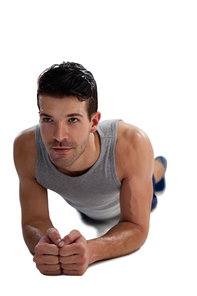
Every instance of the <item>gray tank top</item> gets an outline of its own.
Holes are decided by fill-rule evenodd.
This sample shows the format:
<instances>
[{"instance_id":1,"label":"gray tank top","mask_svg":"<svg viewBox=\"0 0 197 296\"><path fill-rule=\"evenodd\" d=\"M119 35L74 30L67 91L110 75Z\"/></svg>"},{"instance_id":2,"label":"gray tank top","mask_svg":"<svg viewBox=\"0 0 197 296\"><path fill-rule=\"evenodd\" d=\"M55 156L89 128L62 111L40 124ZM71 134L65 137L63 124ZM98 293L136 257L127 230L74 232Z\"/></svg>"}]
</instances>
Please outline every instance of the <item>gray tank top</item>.
<instances>
[{"instance_id":1,"label":"gray tank top","mask_svg":"<svg viewBox=\"0 0 197 296\"><path fill-rule=\"evenodd\" d=\"M97 130L100 137L101 147L100 156L94 165L86 173L81 176L75 177L71 177L64 174L57 170L50 160L42 139L39 125L36 126L36 176L37 182L46 188L56 192L60 195L72 206L89 217L95 219L109 219L115 217L120 214L119 196L121 184L117 175L115 161L115 150L117 134L117 124L119 120L107 120L99 123Z\"/></svg>"}]
</instances>

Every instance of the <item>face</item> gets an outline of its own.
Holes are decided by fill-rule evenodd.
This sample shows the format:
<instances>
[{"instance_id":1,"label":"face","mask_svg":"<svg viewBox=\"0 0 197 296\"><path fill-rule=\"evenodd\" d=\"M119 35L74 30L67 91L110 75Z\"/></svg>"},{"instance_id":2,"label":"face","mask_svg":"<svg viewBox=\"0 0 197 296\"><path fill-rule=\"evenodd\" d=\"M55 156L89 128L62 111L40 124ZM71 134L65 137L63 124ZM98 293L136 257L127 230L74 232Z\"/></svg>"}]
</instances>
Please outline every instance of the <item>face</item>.
<instances>
[{"instance_id":1,"label":"face","mask_svg":"<svg viewBox=\"0 0 197 296\"><path fill-rule=\"evenodd\" d=\"M86 151L87 155L90 139L90 135L97 129L95 129L93 120L89 121L86 108L86 102L80 102L77 98L72 96L59 99L60 98L56 98L45 96L40 96L40 126L42 138L49 155L51 161L61 172L64 168L67 169L73 166L76 162L80 163L80 160Z\"/></svg>"}]
</instances>

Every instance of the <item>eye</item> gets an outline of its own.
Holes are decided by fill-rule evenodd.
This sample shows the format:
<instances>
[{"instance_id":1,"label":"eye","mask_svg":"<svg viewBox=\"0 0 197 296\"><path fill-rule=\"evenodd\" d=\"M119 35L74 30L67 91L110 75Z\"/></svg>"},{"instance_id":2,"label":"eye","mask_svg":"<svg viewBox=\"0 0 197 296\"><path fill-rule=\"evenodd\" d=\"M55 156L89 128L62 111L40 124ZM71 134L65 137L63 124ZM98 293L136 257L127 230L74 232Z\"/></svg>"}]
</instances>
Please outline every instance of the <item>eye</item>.
<instances>
[{"instance_id":1,"label":"eye","mask_svg":"<svg viewBox=\"0 0 197 296\"><path fill-rule=\"evenodd\" d=\"M70 117L69 122L74 123L75 123L79 120L76 118L71 118Z\"/></svg>"},{"instance_id":2,"label":"eye","mask_svg":"<svg viewBox=\"0 0 197 296\"><path fill-rule=\"evenodd\" d=\"M50 118L45 117L44 119L43 117L43 121L46 122L52 122L52 119Z\"/></svg>"}]
</instances>

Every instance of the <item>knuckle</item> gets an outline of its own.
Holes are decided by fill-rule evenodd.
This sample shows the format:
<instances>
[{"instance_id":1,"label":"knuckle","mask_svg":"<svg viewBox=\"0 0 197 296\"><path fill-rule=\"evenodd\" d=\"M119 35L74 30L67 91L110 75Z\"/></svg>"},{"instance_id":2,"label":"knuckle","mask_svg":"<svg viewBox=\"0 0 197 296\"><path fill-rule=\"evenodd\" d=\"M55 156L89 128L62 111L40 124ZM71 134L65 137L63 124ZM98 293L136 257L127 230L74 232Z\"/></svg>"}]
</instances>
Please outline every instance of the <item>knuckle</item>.
<instances>
[{"instance_id":1,"label":"knuckle","mask_svg":"<svg viewBox=\"0 0 197 296\"><path fill-rule=\"evenodd\" d=\"M84 254L86 249L83 243L78 243L78 252L83 255Z\"/></svg>"},{"instance_id":2,"label":"knuckle","mask_svg":"<svg viewBox=\"0 0 197 296\"><path fill-rule=\"evenodd\" d=\"M40 244L37 244L34 249L35 254L41 253L42 252L42 248Z\"/></svg>"},{"instance_id":3,"label":"knuckle","mask_svg":"<svg viewBox=\"0 0 197 296\"><path fill-rule=\"evenodd\" d=\"M57 240L60 239L60 235L57 229L53 228L49 228L46 233L46 236L50 238L49 239L56 243Z\"/></svg>"},{"instance_id":4,"label":"knuckle","mask_svg":"<svg viewBox=\"0 0 197 296\"><path fill-rule=\"evenodd\" d=\"M36 267L41 273L42 269L42 265L41 265L37 263L36 262Z\"/></svg>"},{"instance_id":5,"label":"knuckle","mask_svg":"<svg viewBox=\"0 0 197 296\"><path fill-rule=\"evenodd\" d=\"M71 233L77 235L77 236L81 236L81 233L77 230L75 229L70 232L71 235Z\"/></svg>"},{"instance_id":6,"label":"knuckle","mask_svg":"<svg viewBox=\"0 0 197 296\"><path fill-rule=\"evenodd\" d=\"M81 258L81 262L84 263L87 261L87 256L84 254Z\"/></svg>"},{"instance_id":7,"label":"knuckle","mask_svg":"<svg viewBox=\"0 0 197 296\"><path fill-rule=\"evenodd\" d=\"M37 260L37 258L36 254L33 258L33 260L36 264Z\"/></svg>"},{"instance_id":8,"label":"knuckle","mask_svg":"<svg viewBox=\"0 0 197 296\"><path fill-rule=\"evenodd\" d=\"M57 229L54 228L49 228L46 232L46 234L50 235L51 234Z\"/></svg>"},{"instance_id":9,"label":"knuckle","mask_svg":"<svg viewBox=\"0 0 197 296\"><path fill-rule=\"evenodd\" d=\"M56 231L58 230L53 229L53 230L50 235L51 239L54 240L52 239L56 240L59 236L58 232Z\"/></svg>"}]
</instances>

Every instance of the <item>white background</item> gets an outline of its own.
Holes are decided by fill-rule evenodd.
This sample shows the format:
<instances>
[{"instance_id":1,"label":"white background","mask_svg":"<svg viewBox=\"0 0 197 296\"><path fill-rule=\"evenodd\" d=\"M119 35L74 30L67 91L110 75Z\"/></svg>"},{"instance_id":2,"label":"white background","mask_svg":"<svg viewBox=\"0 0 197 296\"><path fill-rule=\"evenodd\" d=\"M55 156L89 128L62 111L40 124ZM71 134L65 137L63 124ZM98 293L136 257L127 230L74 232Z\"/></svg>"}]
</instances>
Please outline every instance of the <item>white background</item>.
<instances>
[{"instance_id":1,"label":"white background","mask_svg":"<svg viewBox=\"0 0 197 296\"><path fill-rule=\"evenodd\" d=\"M1 99L1 143L0 147L1 167L1 245L1 289L4 296L19 293L23 295L54 295L72 293L72 295L119 295L170 295L197 295L196 278L197 250L196 229L197 224L196 213L196 154L197 150L196 129L197 31L197 14L196 1L187 0L143 1L110 0L100 1L49 1L12 1L2 1L0 9L1 47L0 63ZM13 140L20 131L38 123L38 112L36 104L36 85L38 75L50 65L64 61L72 61L80 63L93 73L98 84L99 98L99 109L102 113L102 119L120 118L141 128L148 134L152 142L156 156L162 154L168 159L167 186L165 193L160 196L157 209L151 214L151 225L148 239L143 247L132 255L95 264L88 269L83 277L64 276L54 277L40 275L36 268L22 238L20 223L20 207L18 197L18 179L14 168L12 153ZM102 235L112 224L88 226L84 223L76 211L72 209L56 194L50 192L50 208L52 220L63 236L76 227L87 239Z\"/></svg>"}]
</instances>

